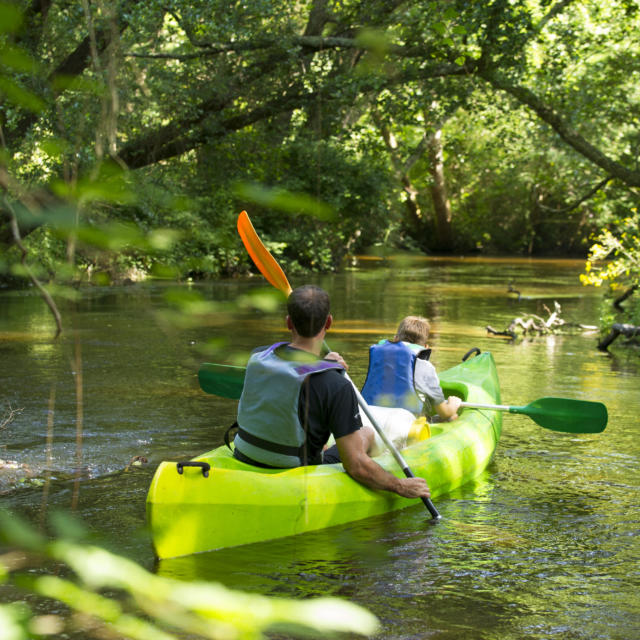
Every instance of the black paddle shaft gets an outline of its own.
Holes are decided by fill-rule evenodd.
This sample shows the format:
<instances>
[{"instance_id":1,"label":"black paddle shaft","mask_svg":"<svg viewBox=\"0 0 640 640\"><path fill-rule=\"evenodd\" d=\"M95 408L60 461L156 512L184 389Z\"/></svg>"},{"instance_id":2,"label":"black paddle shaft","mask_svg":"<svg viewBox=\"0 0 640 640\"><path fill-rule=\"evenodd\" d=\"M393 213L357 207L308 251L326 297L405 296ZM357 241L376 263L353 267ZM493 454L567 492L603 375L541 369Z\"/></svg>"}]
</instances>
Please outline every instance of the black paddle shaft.
<instances>
[{"instance_id":1,"label":"black paddle shaft","mask_svg":"<svg viewBox=\"0 0 640 640\"><path fill-rule=\"evenodd\" d=\"M422 500L425 505L429 511L431 515L434 520L441 519L441 516L435 506L429 498L423 497ZM406 477L412 478L416 477L408 466L403 467L403 471Z\"/></svg>"}]
</instances>

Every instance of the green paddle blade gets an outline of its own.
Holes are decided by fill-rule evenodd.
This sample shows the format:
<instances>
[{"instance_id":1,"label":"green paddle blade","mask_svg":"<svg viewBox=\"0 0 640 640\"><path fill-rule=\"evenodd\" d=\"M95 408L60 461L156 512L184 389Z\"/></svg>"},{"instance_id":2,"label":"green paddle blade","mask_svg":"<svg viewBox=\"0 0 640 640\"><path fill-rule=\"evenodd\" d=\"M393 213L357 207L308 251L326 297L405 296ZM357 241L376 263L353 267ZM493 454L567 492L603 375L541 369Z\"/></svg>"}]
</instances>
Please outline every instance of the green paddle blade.
<instances>
[{"instance_id":1,"label":"green paddle blade","mask_svg":"<svg viewBox=\"0 0 640 640\"><path fill-rule=\"evenodd\" d=\"M510 406L509 413L524 414L528 416L541 426L548 429L562 432L579 433L601 433L607 425L608 416L606 407L603 403L552 397L545 397L536 400L523 407Z\"/></svg>"},{"instance_id":2,"label":"green paddle blade","mask_svg":"<svg viewBox=\"0 0 640 640\"><path fill-rule=\"evenodd\" d=\"M246 368L237 366L207 363L203 363L200 367L198 373L198 377L201 389L208 393L231 399L239 399L243 388Z\"/></svg>"}]
</instances>

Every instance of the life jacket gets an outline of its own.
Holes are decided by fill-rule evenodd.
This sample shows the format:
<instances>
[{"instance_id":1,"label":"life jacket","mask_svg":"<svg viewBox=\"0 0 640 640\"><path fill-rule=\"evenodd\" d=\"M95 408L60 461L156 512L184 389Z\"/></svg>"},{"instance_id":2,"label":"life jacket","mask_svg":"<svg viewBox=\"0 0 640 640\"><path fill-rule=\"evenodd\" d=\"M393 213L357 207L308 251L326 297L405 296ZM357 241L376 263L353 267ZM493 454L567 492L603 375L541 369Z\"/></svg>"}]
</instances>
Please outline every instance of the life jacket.
<instances>
[{"instance_id":1,"label":"life jacket","mask_svg":"<svg viewBox=\"0 0 640 640\"><path fill-rule=\"evenodd\" d=\"M414 381L414 373L416 358L428 359L431 350L415 344L383 340L369 348L369 366L366 379L362 391L362 395L369 404L379 406L404 408L417 415L422 413L423 403L415 390Z\"/></svg>"},{"instance_id":2,"label":"life jacket","mask_svg":"<svg viewBox=\"0 0 640 640\"><path fill-rule=\"evenodd\" d=\"M278 356L274 351L279 347L288 343L280 342L252 355L247 365L243 389L238 408L238 432L233 440L236 449L253 461L276 468L288 468L300 466L307 463L307 435L299 419L298 411L300 390L305 379L310 375L331 369L343 370L342 366L333 361L319 360L311 363L286 360Z\"/></svg>"}]
</instances>

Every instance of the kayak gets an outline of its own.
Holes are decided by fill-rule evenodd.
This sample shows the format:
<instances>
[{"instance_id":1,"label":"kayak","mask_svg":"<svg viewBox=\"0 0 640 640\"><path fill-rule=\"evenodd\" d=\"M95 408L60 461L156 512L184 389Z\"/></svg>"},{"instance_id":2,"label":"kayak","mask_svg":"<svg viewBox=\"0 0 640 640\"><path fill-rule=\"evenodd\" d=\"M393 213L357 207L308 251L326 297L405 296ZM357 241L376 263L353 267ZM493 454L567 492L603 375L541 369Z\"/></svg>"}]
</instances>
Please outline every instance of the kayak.
<instances>
[{"instance_id":1,"label":"kayak","mask_svg":"<svg viewBox=\"0 0 640 640\"><path fill-rule=\"evenodd\" d=\"M147 516L155 555L162 559L290 536L338 525L417 505L424 508L420 500L404 498L389 492L371 490L352 479L340 464L309 466L290 469L262 469L237 461L228 446L222 446L186 462L161 461L153 477L146 501ZM501 434L502 418L500 411L465 408L456 421L431 424L431 437L403 448L401 452L413 474L426 478L433 499L446 494L470 481L484 471L492 457ZM471 403L495 404L500 402L499 382L493 357L488 351L438 374L446 396L454 394ZM399 478L404 474L389 451L374 458L380 465Z\"/></svg>"}]
</instances>

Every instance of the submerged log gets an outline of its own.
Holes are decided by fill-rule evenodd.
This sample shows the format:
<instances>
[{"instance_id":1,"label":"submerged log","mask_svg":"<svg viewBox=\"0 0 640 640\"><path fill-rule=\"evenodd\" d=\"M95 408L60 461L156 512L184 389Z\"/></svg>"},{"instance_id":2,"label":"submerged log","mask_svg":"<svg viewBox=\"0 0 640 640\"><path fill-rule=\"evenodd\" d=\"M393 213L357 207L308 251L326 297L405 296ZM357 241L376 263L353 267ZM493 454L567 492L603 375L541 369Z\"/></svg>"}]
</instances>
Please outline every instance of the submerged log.
<instances>
[{"instance_id":1,"label":"submerged log","mask_svg":"<svg viewBox=\"0 0 640 640\"><path fill-rule=\"evenodd\" d=\"M620 335L622 335L628 338L632 338L636 336L640 336L640 326L636 326L629 324L614 323L609 334L604 339L598 343L598 349L603 351L607 349L610 344Z\"/></svg>"}]
</instances>

